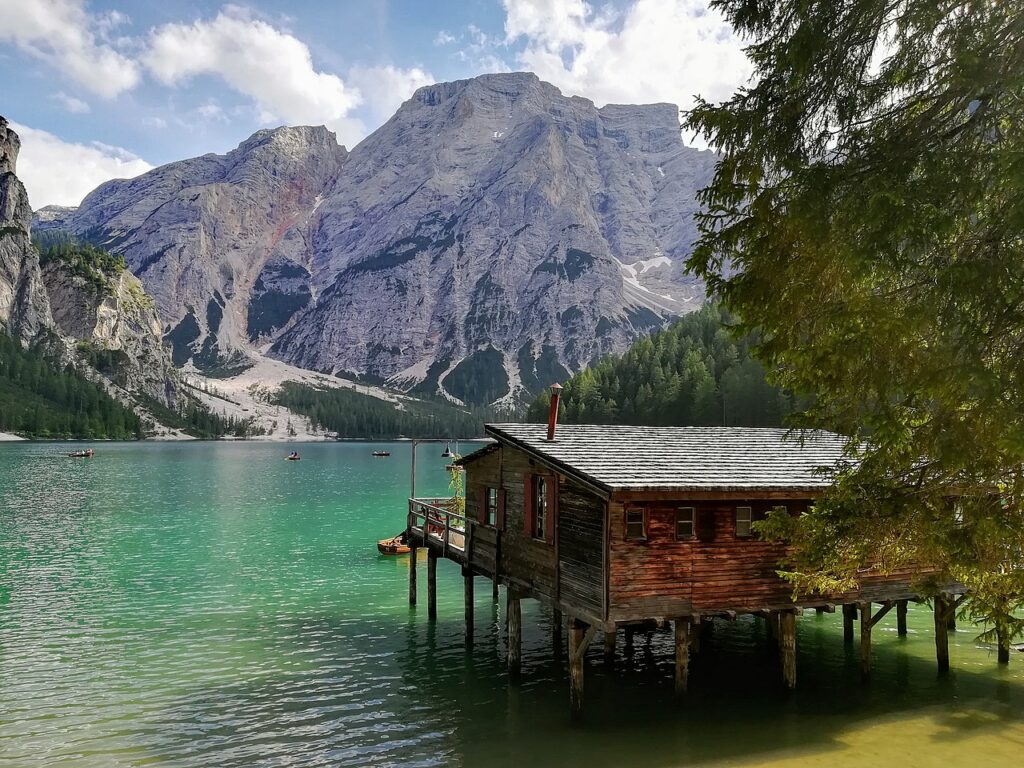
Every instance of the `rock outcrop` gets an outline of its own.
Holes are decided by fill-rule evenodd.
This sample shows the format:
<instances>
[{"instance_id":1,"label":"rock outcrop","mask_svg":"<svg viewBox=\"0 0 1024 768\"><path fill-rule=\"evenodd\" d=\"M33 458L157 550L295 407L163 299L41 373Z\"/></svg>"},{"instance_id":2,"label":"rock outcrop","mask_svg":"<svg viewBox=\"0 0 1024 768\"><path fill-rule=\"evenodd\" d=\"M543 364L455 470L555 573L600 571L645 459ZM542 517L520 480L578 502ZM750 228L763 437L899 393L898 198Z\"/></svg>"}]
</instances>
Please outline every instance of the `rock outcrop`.
<instances>
[{"instance_id":1,"label":"rock outcrop","mask_svg":"<svg viewBox=\"0 0 1024 768\"><path fill-rule=\"evenodd\" d=\"M31 242L30 231L32 212L24 186L16 175L16 166L20 145L19 137L9 126L7 120L0 116L0 328L25 343L35 338L51 323L49 307L41 277L38 255Z\"/></svg>"},{"instance_id":2,"label":"rock outcrop","mask_svg":"<svg viewBox=\"0 0 1024 768\"><path fill-rule=\"evenodd\" d=\"M88 241L122 254L153 297L179 365L191 364L202 370L232 368L254 349L303 368L385 382L416 392L439 392L456 401L491 402L520 398L629 343L702 302L704 288L682 266L695 238L696 193L711 177L715 156L684 146L675 105L597 107L586 99L565 96L530 73L510 73L423 87L384 125L347 154L324 127L262 130L225 156L209 155L161 167L135 179L107 182L88 196L79 209L48 217Z\"/></svg>"}]
</instances>

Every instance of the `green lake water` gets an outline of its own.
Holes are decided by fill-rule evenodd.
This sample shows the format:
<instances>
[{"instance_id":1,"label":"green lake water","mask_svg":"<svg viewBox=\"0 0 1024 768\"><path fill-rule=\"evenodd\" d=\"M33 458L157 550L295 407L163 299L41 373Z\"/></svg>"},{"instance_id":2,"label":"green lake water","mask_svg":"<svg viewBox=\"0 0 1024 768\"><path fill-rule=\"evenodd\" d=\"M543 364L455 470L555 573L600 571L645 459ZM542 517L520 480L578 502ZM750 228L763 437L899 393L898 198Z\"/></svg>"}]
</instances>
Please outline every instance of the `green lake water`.
<instances>
[{"instance_id":1,"label":"green lake water","mask_svg":"<svg viewBox=\"0 0 1024 768\"><path fill-rule=\"evenodd\" d=\"M56 444L0 444L0 766L453 766L641 766L746 765L801 766L1021 766L1024 762L1024 654L1014 653L1009 667L998 668L994 654L965 626L951 636L952 674L937 678L928 608L911 606L909 638L898 639L892 613L875 628L873 680L861 685L855 650L843 647L840 615L806 615L798 621L798 691L787 694L779 684L779 668L760 622L716 622L714 637L692 662L691 693L683 704L673 702L670 636L662 632L627 656L621 640L614 669L604 666L599 646L587 658L585 723L570 725L565 657L553 649L549 614L529 601L524 606L524 668L521 682L509 684L504 665L503 608L492 603L489 582L477 580L475 647L468 653L463 640L463 582L454 563L438 563L438 622L427 622L424 595L418 610L406 605L408 558L381 558L374 542L403 528L409 445L393 444L391 459L372 459L373 444L301 444L302 462L285 462L283 445L198 443L190 444L99 444L96 459L71 461ZM444 493L447 483L440 445L420 446L420 493Z\"/></svg>"}]
</instances>

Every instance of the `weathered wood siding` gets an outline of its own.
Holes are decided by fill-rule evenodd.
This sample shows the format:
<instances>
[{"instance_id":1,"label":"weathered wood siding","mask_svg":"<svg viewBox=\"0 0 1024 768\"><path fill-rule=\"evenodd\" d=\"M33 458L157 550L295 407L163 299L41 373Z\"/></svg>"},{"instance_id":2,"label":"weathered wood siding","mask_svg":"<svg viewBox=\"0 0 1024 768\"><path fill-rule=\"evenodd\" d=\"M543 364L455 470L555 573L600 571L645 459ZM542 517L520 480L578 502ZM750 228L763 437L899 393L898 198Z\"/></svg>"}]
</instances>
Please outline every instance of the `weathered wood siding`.
<instances>
[{"instance_id":1,"label":"weathered wood siding","mask_svg":"<svg viewBox=\"0 0 1024 768\"><path fill-rule=\"evenodd\" d=\"M559 598L566 603L580 608L595 616L604 617L604 524L606 501L583 486L567 480L560 484L557 523L558 575Z\"/></svg>"},{"instance_id":2,"label":"weathered wood siding","mask_svg":"<svg viewBox=\"0 0 1024 768\"><path fill-rule=\"evenodd\" d=\"M486 488L501 486L499 452L493 452L474 461L467 467L465 491L466 495L466 516L472 520L480 521L482 511L481 507L482 495ZM469 543L469 551L470 567L478 573L490 576L494 575L500 534L496 527L470 523L472 531Z\"/></svg>"}]
</instances>

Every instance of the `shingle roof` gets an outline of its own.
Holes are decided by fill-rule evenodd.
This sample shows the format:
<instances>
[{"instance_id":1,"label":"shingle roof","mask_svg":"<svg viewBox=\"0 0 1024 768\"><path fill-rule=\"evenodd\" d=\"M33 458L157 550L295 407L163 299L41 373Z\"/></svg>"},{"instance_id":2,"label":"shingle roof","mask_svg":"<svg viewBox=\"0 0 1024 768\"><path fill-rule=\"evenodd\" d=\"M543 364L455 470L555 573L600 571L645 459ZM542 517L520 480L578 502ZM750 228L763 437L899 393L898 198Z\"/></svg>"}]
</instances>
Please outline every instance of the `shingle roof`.
<instances>
[{"instance_id":1,"label":"shingle roof","mask_svg":"<svg viewBox=\"0 0 1024 768\"><path fill-rule=\"evenodd\" d=\"M546 424L507 424L486 424L487 434L522 448L608 490L743 490L747 489L818 490L831 484L825 470L840 462L847 439L831 432L792 431L774 428L718 427L659 427L588 425L558 425L554 442L546 441Z\"/></svg>"}]
</instances>

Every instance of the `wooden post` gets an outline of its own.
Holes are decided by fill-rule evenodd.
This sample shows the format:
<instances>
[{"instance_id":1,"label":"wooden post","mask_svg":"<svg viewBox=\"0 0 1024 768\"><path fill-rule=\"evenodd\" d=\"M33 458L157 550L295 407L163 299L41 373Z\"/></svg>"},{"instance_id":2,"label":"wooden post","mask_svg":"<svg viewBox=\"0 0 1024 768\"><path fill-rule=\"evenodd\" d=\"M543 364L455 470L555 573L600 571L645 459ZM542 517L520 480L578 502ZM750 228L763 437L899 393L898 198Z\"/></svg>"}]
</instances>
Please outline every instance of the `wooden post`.
<instances>
[{"instance_id":1,"label":"wooden post","mask_svg":"<svg viewBox=\"0 0 1024 768\"><path fill-rule=\"evenodd\" d=\"M508 588L506 595L508 634L508 668L511 678L518 678L521 670L521 609L519 596Z\"/></svg>"},{"instance_id":2,"label":"wooden post","mask_svg":"<svg viewBox=\"0 0 1024 768\"><path fill-rule=\"evenodd\" d=\"M677 696L687 693L688 683L690 628L690 618L681 618L674 621L675 638L675 692Z\"/></svg>"},{"instance_id":3,"label":"wooden post","mask_svg":"<svg viewBox=\"0 0 1024 768\"><path fill-rule=\"evenodd\" d=\"M901 600L896 602L897 612L897 620L898 636L903 637L907 636L908 632L907 627L908 600Z\"/></svg>"},{"instance_id":4,"label":"wooden post","mask_svg":"<svg viewBox=\"0 0 1024 768\"><path fill-rule=\"evenodd\" d=\"M844 639L844 643L848 645L852 644L854 640L854 621L857 610L855 605L851 604L844 604L842 608L843 617Z\"/></svg>"},{"instance_id":5,"label":"wooden post","mask_svg":"<svg viewBox=\"0 0 1024 768\"><path fill-rule=\"evenodd\" d=\"M861 673L862 679L866 680L870 677L871 667L871 632L872 628L871 613L871 603L868 602L859 604L860 618L860 645Z\"/></svg>"},{"instance_id":6,"label":"wooden post","mask_svg":"<svg viewBox=\"0 0 1024 768\"><path fill-rule=\"evenodd\" d=\"M474 578L473 573L468 569L463 569L464 585L465 632L466 642L467 646L472 646L474 637Z\"/></svg>"},{"instance_id":7,"label":"wooden post","mask_svg":"<svg viewBox=\"0 0 1024 768\"><path fill-rule=\"evenodd\" d=\"M417 563L418 549L413 542L410 547L409 585L408 586L408 598L410 606L415 606L417 602Z\"/></svg>"},{"instance_id":8,"label":"wooden post","mask_svg":"<svg viewBox=\"0 0 1024 768\"><path fill-rule=\"evenodd\" d=\"M948 637L947 620L946 616L948 608L947 599L942 595L937 595L934 599L934 622L937 663L939 674L946 674L949 670L949 660Z\"/></svg>"},{"instance_id":9,"label":"wooden post","mask_svg":"<svg viewBox=\"0 0 1024 768\"><path fill-rule=\"evenodd\" d=\"M584 659L587 641L587 625L576 619L572 619L570 624L569 639L570 689L570 708L573 719L580 719L583 709L584 673Z\"/></svg>"},{"instance_id":10,"label":"wooden post","mask_svg":"<svg viewBox=\"0 0 1024 768\"><path fill-rule=\"evenodd\" d=\"M951 602L947 604L946 623L946 629L949 631L957 631L956 618L956 608Z\"/></svg>"},{"instance_id":11,"label":"wooden post","mask_svg":"<svg viewBox=\"0 0 1024 768\"><path fill-rule=\"evenodd\" d=\"M700 653L702 639L708 626L706 622L702 621L694 622L690 636L689 650L691 655Z\"/></svg>"},{"instance_id":12,"label":"wooden post","mask_svg":"<svg viewBox=\"0 0 1024 768\"><path fill-rule=\"evenodd\" d=\"M624 629L624 642L625 646L624 650L627 655L632 655L634 648L634 640L635 630L632 625L627 625Z\"/></svg>"},{"instance_id":13,"label":"wooden post","mask_svg":"<svg viewBox=\"0 0 1024 768\"><path fill-rule=\"evenodd\" d=\"M563 626L564 620L563 615L560 609L554 608L552 615L552 642L555 659L560 658L563 652Z\"/></svg>"},{"instance_id":14,"label":"wooden post","mask_svg":"<svg viewBox=\"0 0 1024 768\"><path fill-rule=\"evenodd\" d=\"M1010 646L1008 633L1004 627L997 627L997 640L998 646L997 655L999 664L1009 664L1010 656Z\"/></svg>"},{"instance_id":15,"label":"wooden post","mask_svg":"<svg viewBox=\"0 0 1024 768\"><path fill-rule=\"evenodd\" d=\"M614 664L616 648L616 632L614 631L604 633L604 660L606 664L610 666Z\"/></svg>"},{"instance_id":16,"label":"wooden post","mask_svg":"<svg viewBox=\"0 0 1024 768\"><path fill-rule=\"evenodd\" d=\"M492 582L492 599L495 603L499 601L499 580L496 574Z\"/></svg>"},{"instance_id":17,"label":"wooden post","mask_svg":"<svg viewBox=\"0 0 1024 768\"><path fill-rule=\"evenodd\" d=\"M816 613L818 616L822 616L825 612L825 608L821 606L819 606L815 608Z\"/></svg>"},{"instance_id":18,"label":"wooden post","mask_svg":"<svg viewBox=\"0 0 1024 768\"><path fill-rule=\"evenodd\" d=\"M436 619L437 615L436 592L436 573L437 555L434 550L428 548L428 561L427 565L428 587L428 618L432 620Z\"/></svg>"},{"instance_id":19,"label":"wooden post","mask_svg":"<svg viewBox=\"0 0 1024 768\"><path fill-rule=\"evenodd\" d=\"M796 613L791 611L787 611L780 614L780 652L783 669L783 677L787 688L794 689L796 685Z\"/></svg>"}]
</instances>

